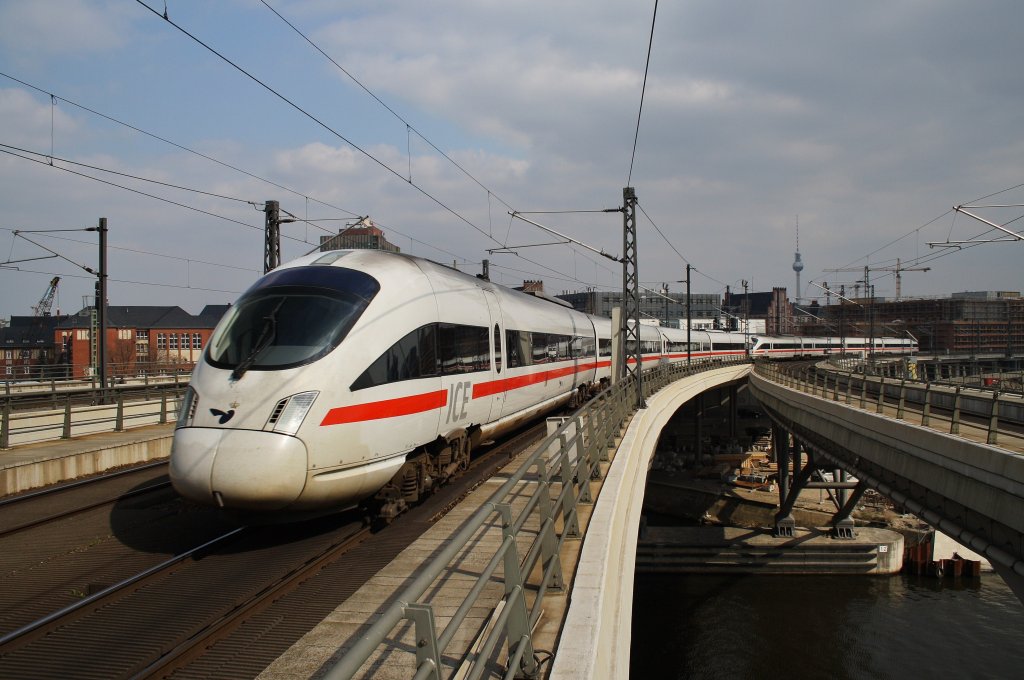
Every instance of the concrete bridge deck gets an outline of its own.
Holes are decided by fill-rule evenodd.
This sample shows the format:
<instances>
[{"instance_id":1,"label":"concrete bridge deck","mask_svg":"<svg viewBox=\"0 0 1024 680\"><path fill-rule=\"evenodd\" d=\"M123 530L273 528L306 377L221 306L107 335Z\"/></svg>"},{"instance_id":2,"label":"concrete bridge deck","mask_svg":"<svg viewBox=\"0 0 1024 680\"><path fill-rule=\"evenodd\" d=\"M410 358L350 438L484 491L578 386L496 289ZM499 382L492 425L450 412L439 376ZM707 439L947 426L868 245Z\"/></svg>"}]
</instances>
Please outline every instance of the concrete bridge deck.
<instances>
[{"instance_id":1,"label":"concrete bridge deck","mask_svg":"<svg viewBox=\"0 0 1024 680\"><path fill-rule=\"evenodd\" d=\"M579 505L578 521L585 538L563 540L559 556L566 579L565 589L545 596L532 643L540 659L553 652L553 665L542 673L552 678L628 677L633 574L643 490L660 429L682 404L707 389L746 378L749 363L699 373L674 382L648 398L648 407L633 414L617 448L609 449L610 460L601 463L601 476L589 482L596 503ZM419 572L423 564L454 536L507 478L516 461L477 490L261 674L261 680L331 677L331 666L351 650ZM503 538L499 521L493 521L481 526L446 570L432 584L424 601L432 607L438 631L445 627ZM501 617L504 595L501 570L489 582L482 598L441 659L441 678L479 670L475 665L482 637ZM352 677L408 678L416 666L417 638L415 627L408 621L397 626ZM513 495L513 516L525 506L541 479L534 474L519 482ZM507 653L499 650L486 659L484 677L504 677ZM525 526L526 534L516 539L520 555L525 555L541 527L532 517ZM527 578L527 603L533 606L543 577L538 567ZM556 498L563 487L555 483L549 491ZM556 530L563 536L567 527L560 519Z\"/></svg>"},{"instance_id":2,"label":"concrete bridge deck","mask_svg":"<svg viewBox=\"0 0 1024 680\"><path fill-rule=\"evenodd\" d=\"M1023 600L1024 590L1024 450L1020 439L1000 436L998 445L990 444L989 428L962 423L957 434L951 434L948 420L942 426L944 431L925 425L895 405L872 401L859 408L860 400L853 398L848 405L844 394L815 388L795 383L768 366L758 368L749 378L750 389L775 423L794 436L811 454L820 456L848 472L966 546L983 555Z\"/></svg>"}]
</instances>

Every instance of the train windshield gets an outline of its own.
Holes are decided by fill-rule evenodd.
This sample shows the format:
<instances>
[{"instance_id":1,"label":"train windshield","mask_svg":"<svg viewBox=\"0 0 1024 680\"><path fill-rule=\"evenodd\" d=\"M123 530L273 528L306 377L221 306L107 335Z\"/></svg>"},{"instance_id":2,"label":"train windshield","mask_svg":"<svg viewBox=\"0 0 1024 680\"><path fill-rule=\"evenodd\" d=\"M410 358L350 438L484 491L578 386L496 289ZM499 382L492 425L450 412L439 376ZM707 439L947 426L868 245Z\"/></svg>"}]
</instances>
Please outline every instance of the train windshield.
<instances>
[{"instance_id":1,"label":"train windshield","mask_svg":"<svg viewBox=\"0 0 1024 680\"><path fill-rule=\"evenodd\" d=\"M206 360L215 367L233 370L232 377L238 380L248 370L264 370L290 368L310 363L326 355L342 341L379 289L379 283L367 274L350 269L311 266L285 269L268 274L247 291L222 319L210 341Z\"/></svg>"}]
</instances>

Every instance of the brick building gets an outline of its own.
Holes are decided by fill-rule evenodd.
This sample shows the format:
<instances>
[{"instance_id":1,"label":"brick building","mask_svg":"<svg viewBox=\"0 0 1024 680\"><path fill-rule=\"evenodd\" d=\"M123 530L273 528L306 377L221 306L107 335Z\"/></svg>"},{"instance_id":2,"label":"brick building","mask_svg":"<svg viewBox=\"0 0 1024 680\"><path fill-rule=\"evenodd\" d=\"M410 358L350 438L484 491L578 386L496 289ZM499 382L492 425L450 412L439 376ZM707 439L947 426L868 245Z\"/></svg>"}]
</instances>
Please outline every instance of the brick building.
<instances>
[{"instance_id":1,"label":"brick building","mask_svg":"<svg viewBox=\"0 0 1024 680\"><path fill-rule=\"evenodd\" d=\"M107 347L108 375L114 376L173 370L187 370L194 366L207 344L216 324L227 309L228 305L209 305L198 315L193 315L176 306L109 306L107 312ZM57 363L65 365L72 377L88 377L95 373L96 327L95 307L88 307L75 315L63 318L55 327L53 338L55 347L60 348Z\"/></svg>"},{"instance_id":2,"label":"brick building","mask_svg":"<svg viewBox=\"0 0 1024 680\"><path fill-rule=\"evenodd\" d=\"M53 365L59 356L54 341L54 328L64 317L40 316L13 316L10 321L10 325L0 328L0 380L34 380L54 377Z\"/></svg>"},{"instance_id":3,"label":"brick building","mask_svg":"<svg viewBox=\"0 0 1024 680\"><path fill-rule=\"evenodd\" d=\"M904 300L899 302L867 299L820 307L831 333L843 332L847 335L871 335L873 325L875 336L906 336L907 332L917 338L922 352L961 354L1024 354L1024 299L1016 292L970 292L955 294L947 298Z\"/></svg>"},{"instance_id":4,"label":"brick building","mask_svg":"<svg viewBox=\"0 0 1024 680\"><path fill-rule=\"evenodd\" d=\"M364 218L358 223L350 227L340 230L337 235L320 237L320 250L324 252L332 250L351 249L364 249L381 250L391 252L401 252L399 247L391 243L384 237L384 233L368 218Z\"/></svg>"}]
</instances>

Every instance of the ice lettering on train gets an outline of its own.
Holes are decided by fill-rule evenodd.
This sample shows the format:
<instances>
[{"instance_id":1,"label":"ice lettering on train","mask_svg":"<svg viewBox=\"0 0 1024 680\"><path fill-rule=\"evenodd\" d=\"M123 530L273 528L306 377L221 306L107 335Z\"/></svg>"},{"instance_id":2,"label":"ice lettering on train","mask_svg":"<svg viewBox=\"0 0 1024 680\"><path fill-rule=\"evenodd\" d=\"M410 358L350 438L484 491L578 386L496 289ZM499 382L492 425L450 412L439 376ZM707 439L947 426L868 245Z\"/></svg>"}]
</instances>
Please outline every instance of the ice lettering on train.
<instances>
[{"instance_id":1,"label":"ice lettering on train","mask_svg":"<svg viewBox=\"0 0 1024 680\"><path fill-rule=\"evenodd\" d=\"M467 418L466 405L470 402L472 391L472 383L469 381L455 382L449 387L448 404L448 408L446 418L446 422L458 421Z\"/></svg>"}]
</instances>

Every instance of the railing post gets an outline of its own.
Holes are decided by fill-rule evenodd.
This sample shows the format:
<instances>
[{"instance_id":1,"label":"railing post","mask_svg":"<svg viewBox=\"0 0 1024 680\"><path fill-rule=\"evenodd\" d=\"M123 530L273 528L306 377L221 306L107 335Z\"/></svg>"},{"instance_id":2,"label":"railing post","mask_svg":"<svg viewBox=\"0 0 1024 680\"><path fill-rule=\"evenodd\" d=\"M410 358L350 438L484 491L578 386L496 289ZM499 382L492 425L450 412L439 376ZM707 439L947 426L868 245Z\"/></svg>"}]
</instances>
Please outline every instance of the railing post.
<instances>
[{"instance_id":1,"label":"railing post","mask_svg":"<svg viewBox=\"0 0 1024 680\"><path fill-rule=\"evenodd\" d=\"M905 378L901 380L898 407L896 417L899 420L904 419L906 392Z\"/></svg>"},{"instance_id":2,"label":"railing post","mask_svg":"<svg viewBox=\"0 0 1024 680\"><path fill-rule=\"evenodd\" d=\"M124 430L124 412L123 393L118 389L117 394L116 407L115 432L120 432Z\"/></svg>"},{"instance_id":3,"label":"railing post","mask_svg":"<svg viewBox=\"0 0 1024 680\"><path fill-rule=\"evenodd\" d=\"M415 628L416 650L416 663L417 671L422 668L424 664L430 664L431 670L424 676L416 675L420 677L429 678L433 680L440 680L440 656L435 621L432 608L429 604L412 603L404 606L404 616L413 621Z\"/></svg>"},{"instance_id":4,"label":"railing post","mask_svg":"<svg viewBox=\"0 0 1024 680\"><path fill-rule=\"evenodd\" d=\"M576 538L580 537L580 530L577 517L574 511L577 502L571 466L569 459L565 435L559 435L561 464L560 471L562 486L561 494L562 504L563 529L566 536Z\"/></svg>"},{"instance_id":5,"label":"railing post","mask_svg":"<svg viewBox=\"0 0 1024 680\"><path fill-rule=\"evenodd\" d=\"M537 459L538 491L538 500L537 507L539 526L542 533L540 538L542 562L545 572L554 560L554 565L551 569L551 582L547 584L548 590L562 591L564 587L564 581L555 533L554 523L550 493L550 482L547 470L546 462L542 456ZM544 526L549 526L549 530L545 531Z\"/></svg>"},{"instance_id":6,"label":"railing post","mask_svg":"<svg viewBox=\"0 0 1024 680\"><path fill-rule=\"evenodd\" d=\"M520 656L521 670L527 677L535 677L538 671L537 662L535 658L525 592L524 582L520 567L515 535L512 530L511 507L508 503L496 504L496 510L501 514L503 542L508 546L504 555L504 574L505 602L515 601L510 604L512 610L507 620L506 626L509 656L514 654L514 644L520 641L527 647Z\"/></svg>"},{"instance_id":7,"label":"railing post","mask_svg":"<svg viewBox=\"0 0 1024 680\"><path fill-rule=\"evenodd\" d=\"M961 387L961 385L957 385L955 389L954 405L953 414L951 420L950 434L959 434L960 424Z\"/></svg>"},{"instance_id":8,"label":"railing post","mask_svg":"<svg viewBox=\"0 0 1024 680\"><path fill-rule=\"evenodd\" d=\"M10 412L11 407L9 401L5 401L0 412L0 449L9 449ZM8 395L9 393L9 383L8 385Z\"/></svg>"},{"instance_id":9,"label":"railing post","mask_svg":"<svg viewBox=\"0 0 1024 680\"><path fill-rule=\"evenodd\" d=\"M861 409L866 409L866 391L867 377L865 373L860 376L861 383L860 406Z\"/></svg>"},{"instance_id":10,"label":"railing post","mask_svg":"<svg viewBox=\"0 0 1024 680\"><path fill-rule=\"evenodd\" d=\"M587 456L590 461L590 479L601 479L601 449L602 445L598 433L597 429L594 425L594 412L592 409L587 415L587 438L586 442Z\"/></svg>"},{"instance_id":11,"label":"railing post","mask_svg":"<svg viewBox=\"0 0 1024 680\"><path fill-rule=\"evenodd\" d=\"M876 409L876 413L884 413L884 409L885 387L884 375L879 375L879 391Z\"/></svg>"},{"instance_id":12,"label":"railing post","mask_svg":"<svg viewBox=\"0 0 1024 680\"><path fill-rule=\"evenodd\" d=\"M851 394L852 390L853 376L852 372L847 373L847 384L845 398L845 402L848 406L851 402Z\"/></svg>"},{"instance_id":13,"label":"railing post","mask_svg":"<svg viewBox=\"0 0 1024 680\"><path fill-rule=\"evenodd\" d=\"M993 397L992 401L989 426L987 440L987 444L992 445L996 445L998 441L998 428L999 406L999 400L1000 392L998 387L993 392Z\"/></svg>"},{"instance_id":14,"label":"railing post","mask_svg":"<svg viewBox=\"0 0 1024 680\"><path fill-rule=\"evenodd\" d=\"M72 400L69 394L66 399L62 433L61 438L66 440L71 438L71 430L72 416L71 409L72 407L71 402Z\"/></svg>"},{"instance_id":15,"label":"railing post","mask_svg":"<svg viewBox=\"0 0 1024 680\"><path fill-rule=\"evenodd\" d=\"M928 426L930 421L931 399L931 382L927 382L925 388L924 407L923 405L922 413L921 426L926 427Z\"/></svg>"},{"instance_id":16,"label":"railing post","mask_svg":"<svg viewBox=\"0 0 1024 680\"><path fill-rule=\"evenodd\" d=\"M161 403L159 420L159 424L166 424L168 411L167 410L167 396L165 391L161 391Z\"/></svg>"},{"instance_id":17,"label":"railing post","mask_svg":"<svg viewBox=\"0 0 1024 680\"><path fill-rule=\"evenodd\" d=\"M576 451L576 480L579 490L578 497L578 504L592 504L593 501L590 486L590 481L592 478L591 459L584 446L582 427L579 418L575 419L576 435L575 449Z\"/></svg>"}]
</instances>

